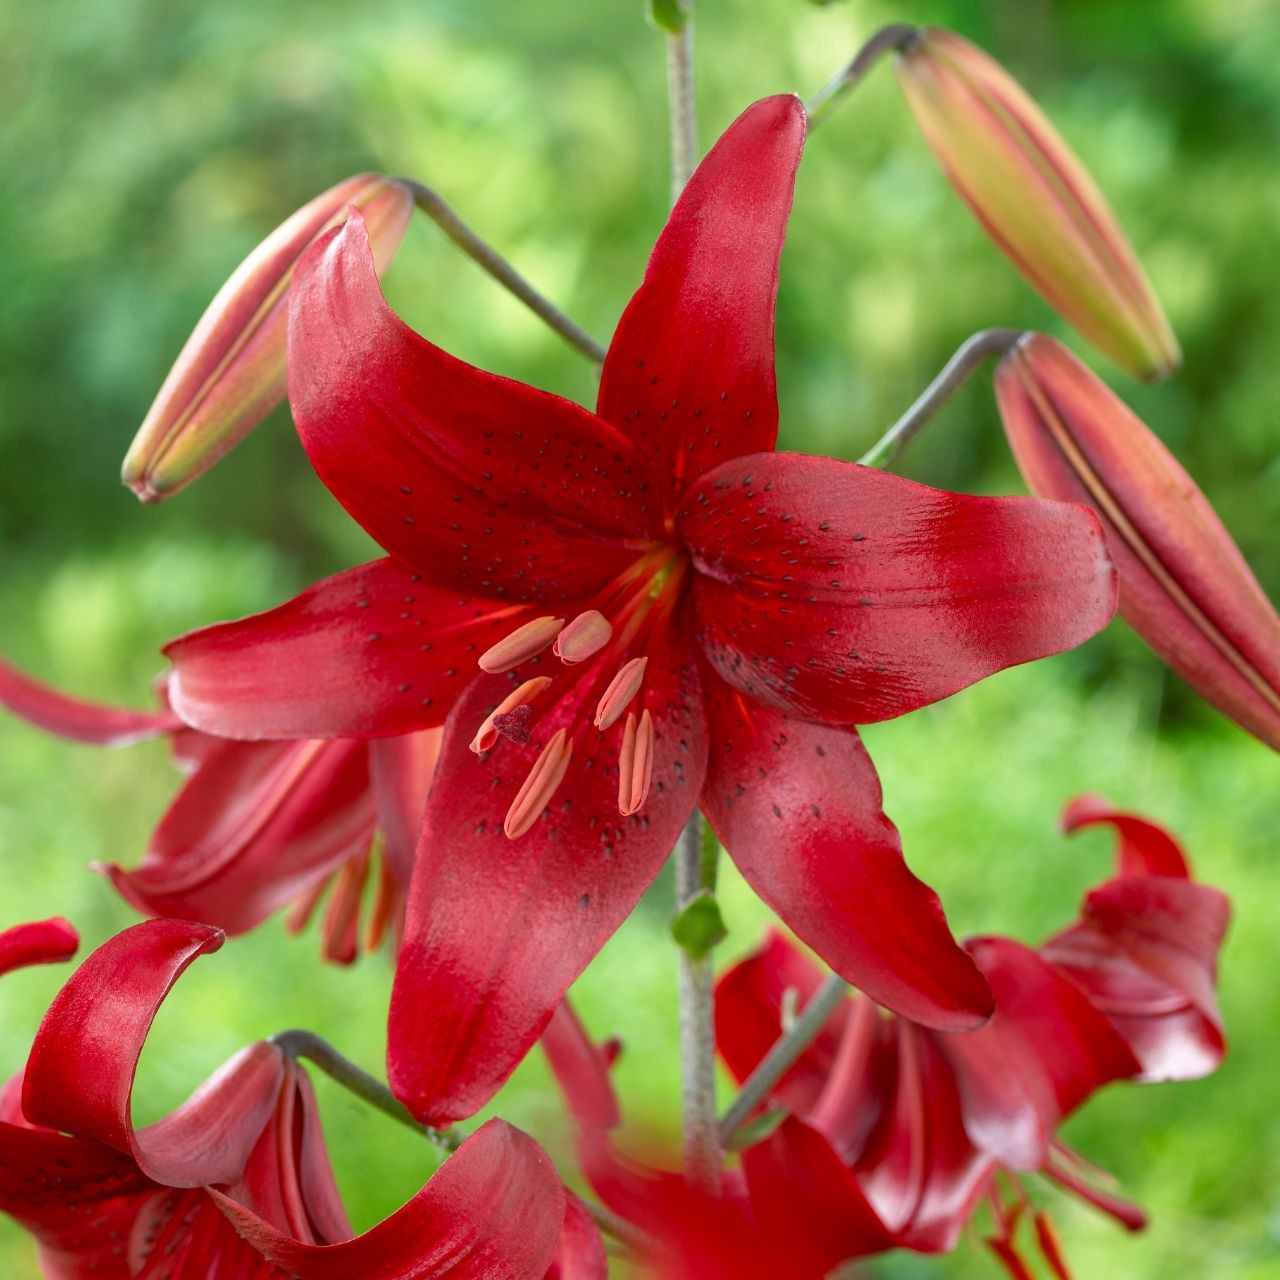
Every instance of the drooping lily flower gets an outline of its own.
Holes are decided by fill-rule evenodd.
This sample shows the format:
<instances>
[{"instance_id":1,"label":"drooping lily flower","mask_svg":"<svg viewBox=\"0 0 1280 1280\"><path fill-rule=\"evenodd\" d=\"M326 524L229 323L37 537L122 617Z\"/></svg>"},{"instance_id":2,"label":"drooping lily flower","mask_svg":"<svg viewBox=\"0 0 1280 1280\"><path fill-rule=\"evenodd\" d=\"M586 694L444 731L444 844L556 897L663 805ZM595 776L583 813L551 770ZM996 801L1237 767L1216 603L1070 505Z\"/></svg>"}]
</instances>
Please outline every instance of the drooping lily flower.
<instances>
[{"instance_id":1,"label":"drooping lily flower","mask_svg":"<svg viewBox=\"0 0 1280 1280\"><path fill-rule=\"evenodd\" d=\"M414 209L413 196L405 185L382 175L365 173L335 185L298 210L253 250L213 299L170 370L123 462L122 479L144 502L158 502L174 495L199 477L249 433L284 399L286 387L287 288L299 257L321 232L341 221L350 206L363 211L379 272L386 268L399 245Z\"/></svg>"},{"instance_id":2,"label":"drooping lily flower","mask_svg":"<svg viewBox=\"0 0 1280 1280\"><path fill-rule=\"evenodd\" d=\"M974 1033L949 1034L881 1014L865 996L848 999L777 1087L774 1102L790 1113L773 1134L743 1154L752 1199L767 1217L772 1207L812 1204L832 1221L812 1233L819 1238L842 1222L864 1220L869 1204L894 1245L927 1252L949 1250L977 1206L987 1201L997 1230L989 1244L1015 1277L1028 1275L1013 1234L1031 1205L1020 1176L1036 1170L1137 1230L1145 1221L1140 1211L1089 1185L1079 1173L1083 1163L1054 1137L1059 1124L1100 1086L1119 1079L1189 1079L1213 1071L1225 1051L1214 992L1217 957L1229 911L1221 892L1193 881L1178 843L1162 828L1089 797L1069 804L1063 822L1068 831L1105 822L1121 835L1117 874L1087 895L1079 921L1034 950L1001 936L973 939L967 946L995 992L996 1013ZM717 1038L722 1055L736 1078L745 1079L778 1037L787 991L805 1001L822 980L818 969L778 935L763 950L726 973L717 989ZM1056 1275L1067 1275L1050 1222L1032 1212L1037 1242ZM1001 1200L997 1174L1015 1190L1012 1205Z\"/></svg>"},{"instance_id":3,"label":"drooping lily flower","mask_svg":"<svg viewBox=\"0 0 1280 1280\"><path fill-rule=\"evenodd\" d=\"M1137 376L1156 379L1176 369L1181 359L1177 340L1134 252L1107 203L1083 165L1023 88L983 51L953 32L923 27L903 49L897 67L900 84L925 137L952 184L1000 249L1053 307L1103 353Z\"/></svg>"},{"instance_id":4,"label":"drooping lily flower","mask_svg":"<svg viewBox=\"0 0 1280 1280\"><path fill-rule=\"evenodd\" d=\"M1008 666L1069 648L1101 628L1113 610L1114 580L1094 519L1077 506L953 495L836 459L776 453L773 323L778 264L806 122L798 100L779 96L750 107L707 156L678 203L616 333L604 367L597 412L461 363L404 326L384 302L358 217L321 239L298 266L291 297L290 399L301 438L319 475L389 556L326 580L270 613L194 633L171 644L173 708L204 732L251 738L383 736L445 723L445 736L417 860L390 1021L390 1080L415 1114L436 1123L471 1113L486 1101L536 1039L567 987L636 903L699 803L753 888L835 967L886 1003L924 1022L958 1029L979 1023L992 1008L984 979L951 937L935 895L909 873L854 725L905 714Z\"/></svg>"},{"instance_id":5,"label":"drooping lily flower","mask_svg":"<svg viewBox=\"0 0 1280 1280\"><path fill-rule=\"evenodd\" d=\"M1152 649L1208 701L1271 747L1280 751L1280 618L1208 500L1166 447L1118 397L1062 345L1042 334L1029 334L1001 361L996 374L996 398L1012 450L1029 487L1039 495L1091 505L1102 519L1120 579L1120 612Z\"/></svg>"},{"instance_id":6,"label":"drooping lily flower","mask_svg":"<svg viewBox=\"0 0 1280 1280\"><path fill-rule=\"evenodd\" d=\"M25 1074L0 1097L0 1206L36 1237L42 1271L52 1280L203 1280L210 1276L268 1280L287 1274L306 1280L359 1276L368 1280L487 1280L494 1276L541 1280L552 1258L564 1215L563 1194L550 1162L531 1139L495 1120L468 1139L418 1194L390 1217L354 1240L330 1168L313 1093L304 1071L270 1042L240 1052L173 1113L138 1131L131 1121L131 1097L137 1060L154 1015L171 986L194 959L222 945L219 931L178 921L150 921L125 931L94 952L64 987L41 1024Z\"/></svg>"},{"instance_id":7,"label":"drooping lily flower","mask_svg":"<svg viewBox=\"0 0 1280 1280\"><path fill-rule=\"evenodd\" d=\"M286 921L289 930L300 931L327 892L330 897L321 929L325 958L348 964L359 954L363 895L370 873L378 875L377 893L363 934L366 947L377 947L388 927L399 936L421 814L439 750L440 730L427 730L372 742L323 740L248 742L220 739L187 728L170 710L132 710L78 700L45 686L0 660L0 706L60 737L112 747L168 734L179 766L190 774L157 826L140 865L130 870L113 864L100 867L127 902L144 914L206 922L234 934L249 931L286 904L293 904ZM380 870L373 843L380 831Z\"/></svg>"}]
</instances>

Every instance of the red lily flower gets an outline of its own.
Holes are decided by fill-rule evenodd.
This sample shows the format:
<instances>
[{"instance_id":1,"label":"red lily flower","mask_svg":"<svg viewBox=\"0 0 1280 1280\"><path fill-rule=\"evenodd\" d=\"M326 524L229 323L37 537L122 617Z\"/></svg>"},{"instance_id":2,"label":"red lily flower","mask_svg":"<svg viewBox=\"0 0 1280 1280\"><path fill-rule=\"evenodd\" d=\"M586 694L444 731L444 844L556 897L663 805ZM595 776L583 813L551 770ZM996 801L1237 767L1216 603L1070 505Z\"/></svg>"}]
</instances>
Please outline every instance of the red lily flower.
<instances>
[{"instance_id":1,"label":"red lily flower","mask_svg":"<svg viewBox=\"0 0 1280 1280\"><path fill-rule=\"evenodd\" d=\"M53 1280L203 1280L207 1277L399 1280L543 1276L554 1252L565 1208L557 1177L535 1143L500 1121L492 1121L471 1137L416 1196L389 1218L354 1240L334 1182L311 1088L304 1071L271 1043L257 1043L234 1057L173 1114L138 1131L130 1119L133 1078L139 1054L158 1006L183 970L197 957L221 946L220 931L179 921L150 921L126 930L93 953L56 997L37 1035L25 1075L0 1098L0 1207L36 1236L43 1273Z\"/></svg>"},{"instance_id":2,"label":"red lily flower","mask_svg":"<svg viewBox=\"0 0 1280 1280\"><path fill-rule=\"evenodd\" d=\"M750 107L707 156L674 210L605 361L597 413L463 364L408 329L384 303L358 216L313 246L295 272L291 298L290 393L296 424L316 471L389 556L327 580L270 613L194 633L171 644L173 707L205 732L250 737L385 735L445 723L445 737L419 849L389 1025L391 1083L417 1116L440 1123L484 1104L538 1036L566 988L633 907L699 802L755 890L827 961L882 1001L926 1023L960 1029L990 1014L987 985L948 932L937 897L909 873L854 724L891 718L946 696L999 669L1072 647L1103 626L1114 608L1115 584L1096 520L1074 505L953 495L838 460L776 453L773 317L777 269L806 122L797 99L777 96Z\"/></svg>"},{"instance_id":3,"label":"red lily flower","mask_svg":"<svg viewBox=\"0 0 1280 1280\"><path fill-rule=\"evenodd\" d=\"M117 708L71 698L36 681L0 660L0 704L37 727L72 740L113 747L169 734L179 766L190 774L155 830L141 865L129 871L113 864L100 867L127 902L146 915L203 921L235 934L251 930L286 903L295 903L286 921L290 931L299 931L331 885L333 889L322 928L325 958L349 964L358 955L362 896L374 863L372 848L376 830L382 833L378 894L366 929L365 946L376 948L389 924L399 935L420 817L439 748L440 731L429 730L374 742L314 740L251 743L216 738L188 728L172 712Z\"/></svg>"},{"instance_id":4,"label":"red lily flower","mask_svg":"<svg viewBox=\"0 0 1280 1280\"><path fill-rule=\"evenodd\" d=\"M989 1244L1015 1277L1026 1275L1013 1234L1029 1203L1016 1175L1037 1170L1137 1230L1145 1222L1140 1211L1089 1186L1078 1174L1079 1161L1053 1136L1061 1121L1106 1082L1122 1079L1187 1079L1213 1071L1225 1051L1214 994L1217 955L1230 911L1221 892L1193 881L1180 847L1164 829L1089 797L1069 804L1063 819L1066 830L1107 822L1121 834L1117 875L1087 895L1080 920L1035 950L1001 936L973 939L967 947L993 987L997 1010L988 1024L972 1033L948 1034L880 1014L866 997L847 1000L775 1090L776 1101L791 1113L772 1136L743 1153L746 1178L762 1214L807 1203L821 1205L832 1220L814 1232L832 1237L839 1224L865 1223L869 1206L893 1244L930 1252L950 1249L980 1200L990 1203L998 1230ZM775 935L763 950L726 973L717 987L717 1034L720 1051L735 1076L745 1079L777 1037L786 990L807 998L819 986L820 972L789 943ZM1056 1275L1067 1275L1050 1223L1034 1214L1037 1241ZM1018 1198L1008 1207L999 1198L996 1173L1009 1177ZM874 1232L865 1232L866 1252L874 1250Z\"/></svg>"}]
</instances>

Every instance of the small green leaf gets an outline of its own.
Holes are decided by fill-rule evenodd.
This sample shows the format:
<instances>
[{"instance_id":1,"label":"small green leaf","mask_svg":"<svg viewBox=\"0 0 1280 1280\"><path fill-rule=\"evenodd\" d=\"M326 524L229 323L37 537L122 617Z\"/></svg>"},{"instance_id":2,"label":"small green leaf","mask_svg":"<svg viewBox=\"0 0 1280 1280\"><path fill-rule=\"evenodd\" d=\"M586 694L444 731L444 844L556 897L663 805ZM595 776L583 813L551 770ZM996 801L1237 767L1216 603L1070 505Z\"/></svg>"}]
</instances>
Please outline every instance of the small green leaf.
<instances>
[{"instance_id":1,"label":"small green leaf","mask_svg":"<svg viewBox=\"0 0 1280 1280\"><path fill-rule=\"evenodd\" d=\"M774 1107L754 1119L739 1126L725 1144L729 1150L742 1150L764 1140L772 1134L791 1113L784 1107Z\"/></svg>"},{"instance_id":2,"label":"small green leaf","mask_svg":"<svg viewBox=\"0 0 1280 1280\"><path fill-rule=\"evenodd\" d=\"M655 26L671 35L680 35L684 30L688 21L688 14L680 0L649 0L648 7L650 20Z\"/></svg>"},{"instance_id":3,"label":"small green leaf","mask_svg":"<svg viewBox=\"0 0 1280 1280\"><path fill-rule=\"evenodd\" d=\"M699 959L704 958L717 944L725 939L728 935L717 901L709 891L702 890L691 898L671 924L671 934L679 946L690 955Z\"/></svg>"}]
</instances>

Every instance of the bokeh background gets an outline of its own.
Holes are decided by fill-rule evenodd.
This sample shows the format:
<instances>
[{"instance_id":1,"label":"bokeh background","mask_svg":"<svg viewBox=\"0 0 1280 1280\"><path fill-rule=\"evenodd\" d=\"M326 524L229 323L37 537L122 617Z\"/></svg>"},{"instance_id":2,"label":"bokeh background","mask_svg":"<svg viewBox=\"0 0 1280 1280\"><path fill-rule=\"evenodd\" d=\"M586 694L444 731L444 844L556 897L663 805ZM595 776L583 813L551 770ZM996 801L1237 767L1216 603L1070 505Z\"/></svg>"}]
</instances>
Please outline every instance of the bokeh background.
<instances>
[{"instance_id":1,"label":"bokeh background","mask_svg":"<svg viewBox=\"0 0 1280 1280\"><path fill-rule=\"evenodd\" d=\"M637 0L276 0L62 0L0 7L0 650L45 678L86 695L145 703L163 640L189 627L260 608L367 554L367 545L310 473L282 410L196 488L160 509L143 509L116 482L119 460L181 341L225 275L266 231L313 193L362 168L409 174L436 185L476 227L588 328L606 337L640 275L666 206L664 53ZM957 932L1003 930L1032 942L1074 914L1080 893L1110 865L1104 837L1058 838L1054 818L1068 795L1092 789L1165 820L1184 836L1202 876L1232 892L1238 914L1224 959L1222 997L1234 1051L1216 1078L1180 1087L1112 1087L1069 1125L1067 1136L1151 1210L1153 1227L1137 1239L1044 1190L1081 1277L1150 1280L1176 1273L1235 1280L1280 1276L1280 1084L1275 1073L1280 935L1274 864L1280 805L1275 757L1201 705L1119 624L1071 655L999 676L933 709L866 732L912 864L941 890ZM852 0L819 8L803 0L699 0L700 111L707 142L750 100L783 89L810 93L882 22L913 19L950 25L986 46L1030 87L1094 171L1143 256L1186 349L1186 369L1152 389L1102 370L1202 481L1273 597L1280 596L1280 418L1277 414L1280 10L1271 0ZM972 330L997 323L1063 329L990 246L938 174L884 65L813 138L802 168L779 300L779 374L784 446L858 457ZM95 944L133 919L86 861L136 861L175 781L160 746L110 753L62 744L0 718L0 925L61 911ZM195 966L163 1009L142 1067L143 1118L159 1114L245 1041L291 1025L311 1026L378 1071L390 970L385 954L340 971L318 964L314 937L288 941L276 921ZM484 366L590 402L592 371L419 219L387 280L394 305L437 342ZM669 887L660 882L577 988L590 1028L627 1042L617 1078L636 1127L671 1126L677 1090ZM413 1136L321 1083L334 1158L357 1226L370 1225L418 1187L436 1160ZM980 492L1018 492L983 372L913 448L900 469L933 483ZM60 974L51 970L10 976L0 992L0 1063L15 1071ZM536 1054L500 1098L498 1108L566 1157L565 1124ZM892 1277L994 1277L997 1266L978 1247L945 1259L893 1258L867 1272ZM753 946L768 916L731 874L724 890L729 960ZM28 1240L0 1222L0 1275L35 1276Z\"/></svg>"}]
</instances>

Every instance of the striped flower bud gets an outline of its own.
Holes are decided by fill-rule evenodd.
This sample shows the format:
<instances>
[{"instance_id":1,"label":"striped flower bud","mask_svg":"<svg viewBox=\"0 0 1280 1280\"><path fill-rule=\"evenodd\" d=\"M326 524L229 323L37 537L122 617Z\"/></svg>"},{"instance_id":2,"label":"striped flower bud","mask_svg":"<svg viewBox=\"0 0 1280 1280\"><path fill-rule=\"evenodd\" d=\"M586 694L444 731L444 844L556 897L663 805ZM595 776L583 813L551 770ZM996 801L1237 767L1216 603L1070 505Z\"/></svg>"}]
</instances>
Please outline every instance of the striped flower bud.
<instances>
[{"instance_id":1,"label":"striped flower bud","mask_svg":"<svg viewBox=\"0 0 1280 1280\"><path fill-rule=\"evenodd\" d=\"M1029 335L1002 360L996 375L997 402L1014 455L1031 491L1042 496L1089 505L1101 516L1120 581L1120 613L1172 669L1222 712L1274 749L1280 750L1280 619L1211 505L1165 446L1110 390L1061 345L1042 334Z\"/></svg>"},{"instance_id":2,"label":"striped flower bud","mask_svg":"<svg viewBox=\"0 0 1280 1280\"><path fill-rule=\"evenodd\" d=\"M1045 299L1104 354L1135 375L1152 380L1170 373L1181 361L1177 340L1132 249L1098 188L1073 152L1018 83L980 49L951 32L926 27L904 48L898 62L899 81L926 139L956 189L1003 252Z\"/></svg>"},{"instance_id":3,"label":"striped flower bud","mask_svg":"<svg viewBox=\"0 0 1280 1280\"><path fill-rule=\"evenodd\" d=\"M219 291L199 321L166 378L124 460L121 479L145 503L167 499L198 478L251 431L286 395L287 293L294 266L305 249L320 233L342 221L349 206L359 208L368 227L378 272L386 268L401 241L413 209L413 196L403 184L377 174L360 174L327 190L293 214L250 253Z\"/></svg>"}]
</instances>

